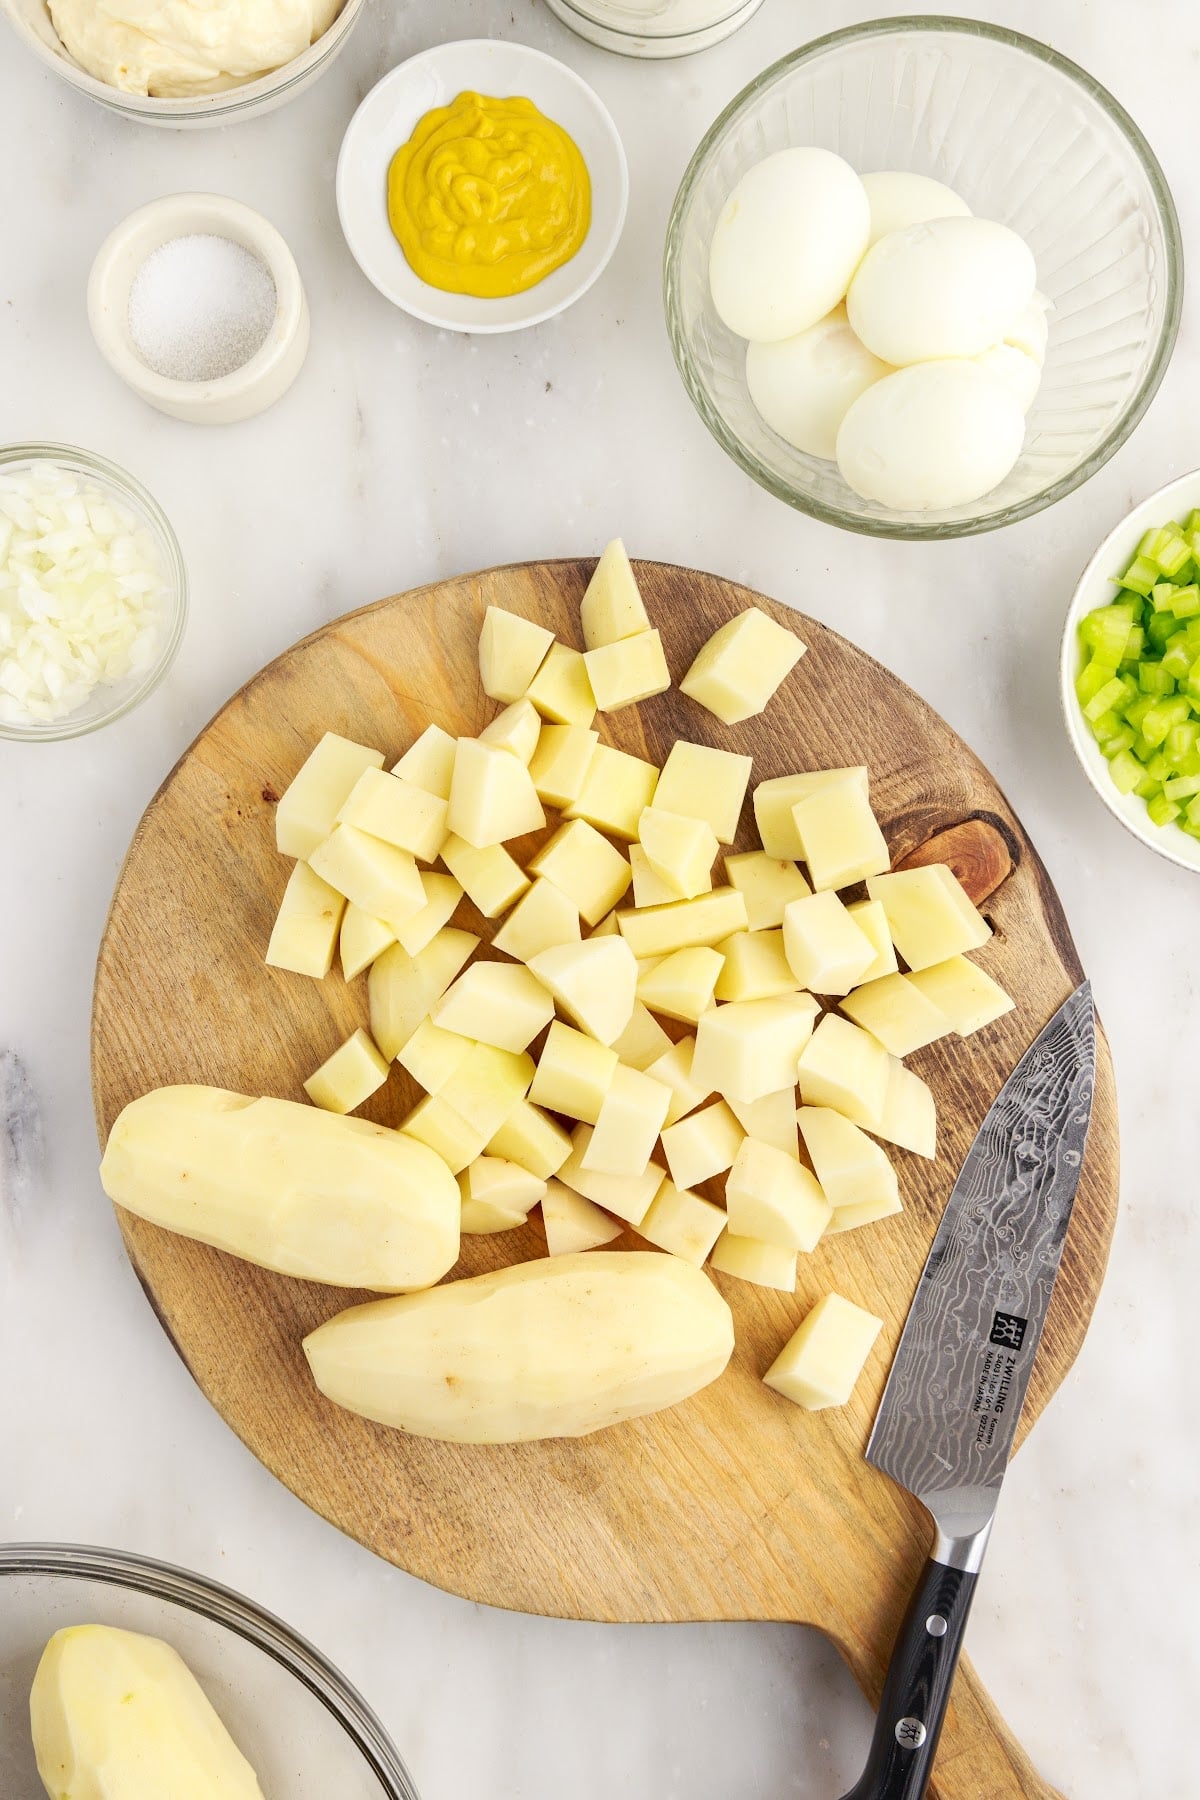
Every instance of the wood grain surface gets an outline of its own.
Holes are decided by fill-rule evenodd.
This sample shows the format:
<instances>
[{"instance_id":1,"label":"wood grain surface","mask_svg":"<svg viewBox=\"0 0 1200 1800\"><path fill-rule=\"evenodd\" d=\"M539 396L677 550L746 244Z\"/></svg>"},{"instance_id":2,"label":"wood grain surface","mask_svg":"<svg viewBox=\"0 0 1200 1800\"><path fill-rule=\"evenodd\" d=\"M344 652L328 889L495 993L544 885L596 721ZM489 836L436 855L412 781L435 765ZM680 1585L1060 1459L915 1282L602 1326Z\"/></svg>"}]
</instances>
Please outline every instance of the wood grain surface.
<instances>
[{"instance_id":1,"label":"wood grain surface","mask_svg":"<svg viewBox=\"0 0 1200 1800\"><path fill-rule=\"evenodd\" d=\"M599 1621L780 1620L810 1623L829 1633L872 1698L930 1533L921 1507L863 1461L863 1448L928 1246L964 1154L1002 1080L1082 974L1052 883L995 781L951 729L909 689L831 631L731 583L670 565L641 563L637 573L677 681L707 635L753 602L802 635L810 650L763 716L728 729L676 691L598 722L604 740L661 762L677 736L753 753L755 782L796 769L867 762L873 800L897 864L944 855L981 900L995 935L978 959L1017 997L1017 1010L964 1045L951 1038L910 1059L937 1094L941 1149L935 1164L896 1151L905 1212L877 1227L838 1236L803 1258L794 1297L715 1277L736 1314L737 1352L726 1376L682 1407L583 1439L486 1448L412 1439L339 1410L314 1390L300 1347L304 1334L361 1296L279 1277L120 1214L127 1251L165 1330L213 1405L272 1473L339 1528L411 1572L459 1594L502 1607ZM93 1021L93 1089L101 1139L127 1101L162 1083L197 1082L303 1100L302 1081L367 1014L366 979L318 983L265 967L262 956L290 865L274 852L273 804L324 729L375 744L393 761L432 718L453 732L477 732L494 710L477 683L476 641L485 606L499 603L578 642L578 606L591 565L567 561L509 567L433 585L337 620L277 659L229 702L180 761L145 813L120 876L98 964ZM1117 1130L1110 1058L1102 1040L1092 1129L1079 1196L1021 1430L1035 1421L1079 1351L1102 1279L1117 1202ZM764 1388L760 1376L811 1304L831 1287L883 1316L886 1325L850 1407L808 1415ZM1045 1800L1050 1794L1002 1725L969 1664L962 1665L931 1791L941 1800ZM512 1234L464 1239L460 1275L545 1252L534 1224ZM417 1095L397 1068L363 1112L394 1125ZM749 804L736 847L755 845ZM465 905L455 921L481 928Z\"/></svg>"}]
</instances>

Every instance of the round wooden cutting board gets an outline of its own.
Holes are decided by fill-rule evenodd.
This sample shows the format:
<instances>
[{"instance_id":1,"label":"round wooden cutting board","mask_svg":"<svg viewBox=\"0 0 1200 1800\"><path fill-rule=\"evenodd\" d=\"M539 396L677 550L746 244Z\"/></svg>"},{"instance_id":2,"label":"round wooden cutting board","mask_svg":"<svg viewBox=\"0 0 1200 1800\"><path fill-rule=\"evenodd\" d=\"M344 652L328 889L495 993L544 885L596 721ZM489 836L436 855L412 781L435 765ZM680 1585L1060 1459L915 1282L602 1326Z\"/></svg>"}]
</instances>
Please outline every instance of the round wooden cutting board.
<instances>
[{"instance_id":1,"label":"round wooden cutting board","mask_svg":"<svg viewBox=\"0 0 1200 1800\"><path fill-rule=\"evenodd\" d=\"M904 685L835 634L734 584L678 567L644 563L636 571L677 680L714 628L751 604L763 606L810 646L764 715L730 729L676 691L597 722L606 741L661 763L677 736L753 754L755 782L798 769L864 762L894 861L949 859L993 923L995 937L978 958L1017 998L1017 1010L964 1044L951 1038L911 1059L938 1099L941 1149L936 1164L896 1151L905 1211L882 1225L839 1236L804 1258L794 1297L715 1277L735 1312L738 1348L728 1374L682 1407L585 1438L494 1448L428 1443L339 1411L314 1390L300 1346L304 1334L362 1296L282 1278L120 1214L129 1255L164 1328L208 1398L257 1456L305 1502L364 1544L423 1578L483 1603L571 1617L631 1621L758 1619L813 1623L831 1635L872 1697L930 1532L921 1508L863 1461L863 1448L928 1246L962 1159L996 1090L1082 972L1049 877L992 777L947 725ZM494 709L479 687L475 644L486 605L499 604L578 642L578 604L592 565L567 561L510 567L433 585L337 620L276 660L229 702L180 761L145 813L118 883L97 969L92 1040L95 1106L102 1140L125 1103L158 1085L191 1081L303 1100L302 1080L367 1016L366 980L316 982L265 967L262 956L290 866L274 849L274 803L325 729L379 746L390 765L432 719L455 733L477 733ZM1023 1425L1036 1419L1078 1352L1100 1287L1117 1204L1117 1140L1111 1062L1102 1041L1092 1128L1079 1195ZM886 1326L850 1407L808 1415L766 1390L759 1377L811 1304L831 1287L883 1316ZM943 1800L1012 1800L1049 1795L963 1664L932 1790ZM458 1276L545 1252L533 1224L516 1233L465 1239ZM398 1067L364 1114L395 1125L418 1096ZM737 848L756 847L749 804ZM466 906L455 921L482 929Z\"/></svg>"}]
</instances>

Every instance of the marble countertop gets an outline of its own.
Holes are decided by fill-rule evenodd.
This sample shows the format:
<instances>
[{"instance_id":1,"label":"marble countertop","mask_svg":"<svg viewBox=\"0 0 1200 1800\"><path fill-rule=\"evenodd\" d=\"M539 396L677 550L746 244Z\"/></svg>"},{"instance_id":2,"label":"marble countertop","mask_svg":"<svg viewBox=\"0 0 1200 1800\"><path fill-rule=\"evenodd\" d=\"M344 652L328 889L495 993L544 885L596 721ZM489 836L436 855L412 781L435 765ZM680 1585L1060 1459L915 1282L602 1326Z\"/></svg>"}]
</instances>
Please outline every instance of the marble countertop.
<instances>
[{"instance_id":1,"label":"marble countertop","mask_svg":"<svg viewBox=\"0 0 1200 1800\"><path fill-rule=\"evenodd\" d=\"M1101 808L1070 756L1057 713L1055 647L1069 591L1096 541L1137 497L1200 461L1192 410L1200 372L1193 300L1167 382L1133 439L1091 483L1048 513L993 537L944 545L888 545L839 533L786 510L728 464L693 413L673 372L659 305L659 248L675 184L701 131L748 78L798 41L877 10L859 0L770 0L738 38L691 61L635 66L576 41L538 0L374 0L343 61L280 114L215 133L159 134L118 121L42 72L0 25L0 136L8 178L0 266L0 376L4 438L77 442L106 454L147 480L175 523L191 573L194 612L177 668L149 704L97 737L46 747L0 746L0 1042L24 1059L47 1123L43 1170L0 1209L0 1538L104 1542L192 1565L250 1593L316 1640L362 1687L400 1744L425 1800L509 1800L765 1796L828 1800L857 1776L869 1714L834 1651L814 1634L779 1626L603 1628L506 1615L433 1591L342 1539L266 1474L211 1410L167 1346L130 1270L98 1182L87 1069L91 971L111 887L137 818L167 769L225 697L285 645L345 609L439 576L524 557L590 553L619 532L636 553L715 569L825 619L915 686L988 762L1024 819L1060 890L1114 1046L1123 1124L1123 1206L1108 1280L1080 1361L1012 1470L968 1638L977 1666L1043 1774L1074 1800L1194 1800L1199 1577L1195 1547L1200 1391L1187 1372L1200 1244L1194 1189L1194 1070L1200 1066L1195 879L1140 849ZM340 134L357 100L395 61L441 37L513 35L562 57L597 86L627 140L633 180L629 226L608 275L568 315L525 335L477 340L435 333L394 310L358 274L338 231L331 181ZM313 352L295 389L260 420L208 432L151 413L102 364L87 331L83 291L93 252L116 220L155 195L212 188L261 208L294 246L313 306ZM1148 133L1172 183L1189 243L1200 242L1191 85L1200 66L1200 15L1183 0L1112 1L994 0L988 15L1052 40L1114 91Z\"/></svg>"}]
</instances>

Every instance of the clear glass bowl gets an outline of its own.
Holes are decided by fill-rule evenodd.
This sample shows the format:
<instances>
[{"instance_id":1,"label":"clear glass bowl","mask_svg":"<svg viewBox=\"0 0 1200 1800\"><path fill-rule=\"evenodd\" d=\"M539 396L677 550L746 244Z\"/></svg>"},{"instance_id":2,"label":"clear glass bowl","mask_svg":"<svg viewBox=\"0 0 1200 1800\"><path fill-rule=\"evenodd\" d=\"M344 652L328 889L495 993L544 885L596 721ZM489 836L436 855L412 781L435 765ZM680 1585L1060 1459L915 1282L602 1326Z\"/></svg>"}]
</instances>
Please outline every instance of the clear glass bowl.
<instances>
[{"instance_id":1,"label":"clear glass bowl","mask_svg":"<svg viewBox=\"0 0 1200 1800\"><path fill-rule=\"evenodd\" d=\"M400 1758L368 1704L319 1652L273 1616L225 1588L187 1572L134 1555L70 1545L19 1545L0 1549L0 1793L8 1800L44 1800L29 1737L28 1695L40 1654L55 1629L75 1623L99 1623L158 1636L172 1644L192 1669L272 1800L417 1800L416 1790Z\"/></svg>"},{"instance_id":2,"label":"clear glass bowl","mask_svg":"<svg viewBox=\"0 0 1200 1800\"><path fill-rule=\"evenodd\" d=\"M767 70L729 105L703 139L685 173L668 226L664 273L666 315L677 366L701 417L723 447L755 480L792 506L843 528L878 536L913 539L957 537L1005 525L1049 506L1087 480L1124 442L1146 410L1167 368L1181 317L1183 259L1178 219L1162 170L1138 128L1115 100L1085 72L1040 42L980 21L917 15L856 25L809 43ZM1029 416L1024 452L1003 484L970 506L932 513L901 513L861 499L842 480L835 466L792 449L761 420L749 397L744 375L745 345L720 323L709 297L707 263L714 223L730 190L748 168L778 148L816 144L842 154L857 170L906 169L935 177L960 191L977 215L1005 222L1027 239L1037 258L1039 288L1054 302L1043 383Z\"/></svg>"},{"instance_id":3,"label":"clear glass bowl","mask_svg":"<svg viewBox=\"0 0 1200 1800\"><path fill-rule=\"evenodd\" d=\"M757 13L764 0L546 0L553 13L580 36L597 45L622 54L647 59L661 59L690 54L722 42Z\"/></svg>"},{"instance_id":4,"label":"clear glass bowl","mask_svg":"<svg viewBox=\"0 0 1200 1800\"><path fill-rule=\"evenodd\" d=\"M0 719L0 738L22 741L57 741L87 734L123 716L147 698L164 677L173 662L183 636L187 612L187 576L178 541L162 508L135 478L106 459L80 448L55 444L20 444L0 448L0 475L46 460L91 480L110 492L140 518L157 542L165 573L166 589L158 646L149 666L121 680L98 685L82 705L63 718L47 722L18 723Z\"/></svg>"}]
</instances>

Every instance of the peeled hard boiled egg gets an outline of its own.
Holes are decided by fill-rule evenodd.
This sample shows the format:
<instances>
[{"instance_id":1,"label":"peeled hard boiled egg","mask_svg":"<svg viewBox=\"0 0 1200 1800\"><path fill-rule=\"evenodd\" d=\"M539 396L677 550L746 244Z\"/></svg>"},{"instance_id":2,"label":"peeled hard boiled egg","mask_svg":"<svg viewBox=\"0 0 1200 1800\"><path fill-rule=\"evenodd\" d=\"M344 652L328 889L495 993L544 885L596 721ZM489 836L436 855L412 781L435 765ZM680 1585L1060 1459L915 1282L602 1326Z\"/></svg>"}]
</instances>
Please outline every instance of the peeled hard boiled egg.
<instances>
[{"instance_id":1,"label":"peeled hard boiled egg","mask_svg":"<svg viewBox=\"0 0 1200 1800\"><path fill-rule=\"evenodd\" d=\"M842 304L805 331L772 343L750 343L747 349L746 376L751 399L766 423L787 442L805 453L829 460L835 459L838 427L850 406L866 389L891 371L865 348L852 331Z\"/></svg>"},{"instance_id":2,"label":"peeled hard boiled egg","mask_svg":"<svg viewBox=\"0 0 1200 1800\"><path fill-rule=\"evenodd\" d=\"M973 359L976 365L1002 382L1013 394L1024 413L1028 413L1041 383L1041 368L1035 360L1016 345L1006 342L992 346Z\"/></svg>"},{"instance_id":3,"label":"peeled hard boiled egg","mask_svg":"<svg viewBox=\"0 0 1200 1800\"><path fill-rule=\"evenodd\" d=\"M1037 271L1031 250L1015 232L993 221L961 216L923 222L889 234L868 250L852 281L846 301L851 327L875 355L897 366L939 358L975 356L1003 338L1006 329L1032 299Z\"/></svg>"},{"instance_id":4,"label":"peeled hard boiled egg","mask_svg":"<svg viewBox=\"0 0 1200 1800\"><path fill-rule=\"evenodd\" d=\"M779 151L748 170L731 192L718 219L711 244L709 271L713 304L726 327L744 338L767 342L789 337L815 324L844 298L850 280L867 246L871 211L861 180L847 162L832 153L814 146Z\"/></svg>"},{"instance_id":5,"label":"peeled hard boiled egg","mask_svg":"<svg viewBox=\"0 0 1200 1800\"><path fill-rule=\"evenodd\" d=\"M1039 367L1044 365L1048 343L1049 325L1047 314L1051 309L1051 302L1041 293L1035 292L1025 308L1010 322L1004 333L1003 343L1013 346L1035 361Z\"/></svg>"},{"instance_id":6,"label":"peeled hard boiled egg","mask_svg":"<svg viewBox=\"0 0 1200 1800\"><path fill-rule=\"evenodd\" d=\"M1021 451L1025 426L1023 411L1010 389L970 360L945 359L903 368L872 385L849 408L837 436L837 462L844 479L860 496L901 512L940 510L968 504L992 490L1014 466Z\"/></svg>"},{"instance_id":7,"label":"peeled hard boiled egg","mask_svg":"<svg viewBox=\"0 0 1200 1800\"><path fill-rule=\"evenodd\" d=\"M950 188L932 178L904 171L881 171L863 175L862 182L868 196L871 218L869 243L873 244L884 236L912 225L948 216L971 216L971 209L963 199Z\"/></svg>"}]
</instances>

